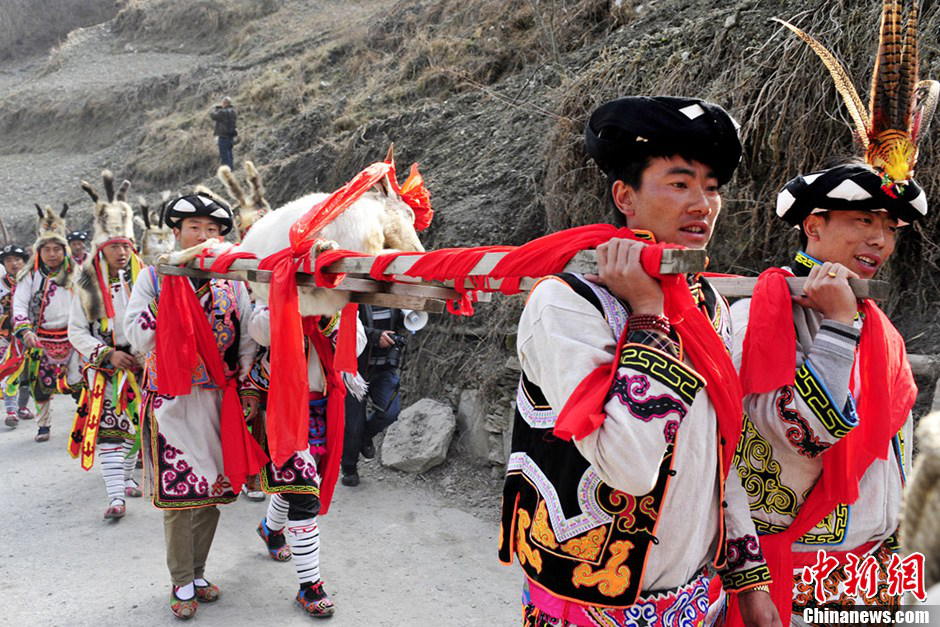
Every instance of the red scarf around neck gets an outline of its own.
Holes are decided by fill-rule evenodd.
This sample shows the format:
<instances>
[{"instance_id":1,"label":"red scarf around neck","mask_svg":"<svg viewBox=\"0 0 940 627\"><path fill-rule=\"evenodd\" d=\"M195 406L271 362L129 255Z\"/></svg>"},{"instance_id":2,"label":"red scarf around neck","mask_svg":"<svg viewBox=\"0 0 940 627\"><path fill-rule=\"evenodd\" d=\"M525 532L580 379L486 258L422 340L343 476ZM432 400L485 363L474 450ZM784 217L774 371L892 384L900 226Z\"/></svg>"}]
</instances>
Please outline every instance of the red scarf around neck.
<instances>
[{"instance_id":1,"label":"red scarf around neck","mask_svg":"<svg viewBox=\"0 0 940 627\"><path fill-rule=\"evenodd\" d=\"M158 393L173 396L183 396L191 393L193 372L201 360L214 384L223 391L220 429L224 471L237 495L249 474L256 474L267 460L267 456L249 432L245 422L239 397L236 373L228 373L205 313L188 279L180 276L164 276L162 285L157 318L156 341L156 360Z\"/></svg>"},{"instance_id":2,"label":"red scarf around neck","mask_svg":"<svg viewBox=\"0 0 940 627\"><path fill-rule=\"evenodd\" d=\"M884 314L871 299L861 302L863 324L857 356L862 389L858 390L858 425L852 431L823 453L823 468L820 477L788 529L780 533L762 536L760 542L774 582L771 589L772 597L785 624L789 621L792 604L793 544L840 504L851 504L857 499L860 480L875 459L887 459L890 441L906 422L916 397L916 388L907 358L903 339ZM794 384L796 365L796 334L792 314L792 298L784 278L793 274L773 267L760 275L751 303L740 373L744 394L763 394ZM730 624L740 624L729 616Z\"/></svg>"}]
</instances>

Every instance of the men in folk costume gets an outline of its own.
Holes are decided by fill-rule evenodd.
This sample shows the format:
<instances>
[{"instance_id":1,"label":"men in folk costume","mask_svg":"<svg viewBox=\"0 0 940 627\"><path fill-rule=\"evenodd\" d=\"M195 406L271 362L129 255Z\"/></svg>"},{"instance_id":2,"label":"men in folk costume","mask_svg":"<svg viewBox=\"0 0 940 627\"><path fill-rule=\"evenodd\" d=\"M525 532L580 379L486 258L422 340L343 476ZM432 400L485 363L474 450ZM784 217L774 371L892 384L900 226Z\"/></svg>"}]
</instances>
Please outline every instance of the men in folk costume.
<instances>
[{"instance_id":1,"label":"men in folk costume","mask_svg":"<svg viewBox=\"0 0 940 627\"><path fill-rule=\"evenodd\" d=\"M158 277L153 267L140 274L133 288L125 320L125 333L135 353L147 354L142 385L144 393L141 427L146 469L155 507L163 509L167 563L173 581L169 607L175 616L185 619L194 616L200 602L213 602L221 595L218 587L205 579L205 566L219 516L217 505L235 501L247 474L257 472L264 460L263 453L248 433L239 392L257 347L247 331L252 306L245 286L239 282L216 279L191 279L175 276ZM233 215L227 204L199 193L177 198L165 207L163 221L173 229L179 246L187 248L228 233L233 228ZM248 419L257 408L243 404Z\"/></svg>"},{"instance_id":2,"label":"men in folk costume","mask_svg":"<svg viewBox=\"0 0 940 627\"><path fill-rule=\"evenodd\" d=\"M814 582L802 581L803 567L814 565L819 548L838 559L841 566L827 579L827 590L835 604L892 605L884 573L897 546L895 534L899 522L902 486L911 461L912 421L910 413L916 394L902 338L873 301L858 302L847 279L873 277L894 251L898 224L917 219L926 203L923 192L911 179L900 195L892 196L883 189L882 177L866 165L851 163L792 179L778 196L778 215L801 230L802 247L790 267L762 273L753 298L737 302L732 308L735 343L734 354L744 388L747 418L736 464L750 498L752 514L769 564L776 565L774 597L781 600L781 617L789 618L791 594L794 624L800 624L803 608L825 604L825 599L815 599ZM876 594L848 594L845 586L851 555L861 560L873 554L882 569ZM808 278L802 293L793 303L783 277L794 275Z\"/></svg>"},{"instance_id":3,"label":"men in folk costume","mask_svg":"<svg viewBox=\"0 0 940 627\"><path fill-rule=\"evenodd\" d=\"M67 238L72 258L79 267L84 263L88 256L87 243L88 239L88 235L87 231L73 231L68 234Z\"/></svg>"},{"instance_id":4,"label":"men in folk costume","mask_svg":"<svg viewBox=\"0 0 940 627\"><path fill-rule=\"evenodd\" d=\"M901 492L913 450L911 409L917 394L901 336L872 300L857 301L848 279L871 279L894 252L898 228L926 216L928 200L913 179L919 136L926 127L940 88L933 80L917 84L916 9L900 38L900 4L885 0L878 68L874 74L870 111L865 112L841 65L806 33L787 25L817 50L832 73L854 120L856 135L865 150L866 162L853 161L791 179L777 197L776 214L800 233L800 247L790 268L774 268L762 273L751 299L740 301L731 309L735 331L735 360L740 369L747 419L737 462L773 580L772 595L782 620L802 625L802 608L827 605L897 605L888 588L887 572L896 548L895 534L900 520ZM791 274L807 278L802 294L792 299L784 279ZM862 563L877 564L868 587L853 576ZM818 571L819 550L827 551L824 563L832 573L803 577Z\"/></svg>"},{"instance_id":5,"label":"men in folk costume","mask_svg":"<svg viewBox=\"0 0 940 627\"><path fill-rule=\"evenodd\" d=\"M69 444L70 455L80 458L83 469L90 470L97 455L100 464L109 503L104 515L104 519L118 519L125 516L125 497L140 497L142 493L133 477L137 457L134 446L137 440L140 392L137 382L140 367L131 350L124 328L124 317L132 288L143 264L135 253L132 207L126 202L127 180L115 194L112 173L106 170L103 174L106 199L100 199L91 185L83 181L82 186L95 202L91 257L82 268L76 281L69 322L69 341L82 358L83 388L76 414Z\"/></svg>"},{"instance_id":6,"label":"men in folk costume","mask_svg":"<svg viewBox=\"0 0 940 627\"><path fill-rule=\"evenodd\" d=\"M28 253L21 247L14 244L9 244L0 249L0 262L6 272L0 280L0 353L3 357L0 363L0 381L3 381L3 395L6 412L5 423L9 428L15 428L21 419L30 419L34 417L28 407L29 387L25 385L8 384L4 379L18 367L23 351L22 343L13 334L13 316L12 305L17 276L29 259Z\"/></svg>"},{"instance_id":7,"label":"men in folk costume","mask_svg":"<svg viewBox=\"0 0 940 627\"><path fill-rule=\"evenodd\" d=\"M261 475L261 488L271 496L265 518L259 523L258 531L272 559L279 561L293 560L300 588L295 601L312 617L325 617L334 614L334 605L324 588L320 575L318 514L327 510L334 486L323 483L330 480L335 484L336 475L325 472L326 463L339 463L343 447L342 424L345 407L345 380L349 379L351 389L361 398L366 390L361 377L349 377L337 371L332 364L338 338L341 313L330 317L306 317L302 319L305 340L309 397L309 427L308 448L296 451L286 462L278 467L272 461L265 465ZM271 346L270 310L265 306L257 306L249 328L252 336L260 346ZM270 377L270 353L265 353L265 357L254 365L251 379L261 393L267 390ZM357 315L356 352L361 354L367 343L365 330ZM258 425L257 432L264 433L263 425Z\"/></svg>"},{"instance_id":8,"label":"men in folk costume","mask_svg":"<svg viewBox=\"0 0 940 627\"><path fill-rule=\"evenodd\" d=\"M38 425L37 442L46 441L50 438L51 412L50 399L56 393L71 393L71 386L79 382L78 360L68 340L67 329L72 297L71 289L76 267L70 256L67 243L64 217L69 209L66 204L60 214L55 214L49 206L43 209L36 205L39 214L38 237L33 248L33 264L22 272L18 278L13 300L13 324L15 336L24 343L26 350L20 369L11 376L19 385L28 384L37 408Z\"/></svg>"},{"instance_id":9,"label":"men in folk costume","mask_svg":"<svg viewBox=\"0 0 940 627\"><path fill-rule=\"evenodd\" d=\"M500 559L509 564L514 554L525 572L524 621L526 625L612 625L700 623L720 610L718 581L712 587L707 567L720 569L725 589L735 593L751 624L778 625L765 588L769 578L748 511L747 498L730 463L742 418L736 378L729 354L731 334L727 304L699 274L650 276L659 270L642 265L647 247L640 238L701 249L707 244L722 203L718 187L729 180L742 154L735 121L719 106L695 99L630 97L607 102L592 114L586 128L587 151L608 176L617 224L628 226L597 250L599 276L564 274L543 279L531 292L519 323L517 351L523 368L503 498ZM717 600L710 609L709 587Z\"/></svg>"}]
</instances>

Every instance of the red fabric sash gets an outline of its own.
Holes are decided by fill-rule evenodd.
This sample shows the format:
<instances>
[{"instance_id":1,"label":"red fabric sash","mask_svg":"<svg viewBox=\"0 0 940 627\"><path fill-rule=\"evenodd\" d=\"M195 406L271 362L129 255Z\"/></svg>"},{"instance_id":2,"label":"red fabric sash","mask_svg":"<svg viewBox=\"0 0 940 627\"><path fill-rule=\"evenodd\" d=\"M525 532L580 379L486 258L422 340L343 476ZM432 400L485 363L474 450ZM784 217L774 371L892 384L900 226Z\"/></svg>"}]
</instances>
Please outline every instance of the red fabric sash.
<instances>
[{"instance_id":1,"label":"red fabric sash","mask_svg":"<svg viewBox=\"0 0 940 627\"><path fill-rule=\"evenodd\" d=\"M329 339L321 333L317 325L318 318L304 318L304 333L309 339L320 360L325 375L326 387L325 392L327 400L326 421L327 425L326 450L318 470L320 474L320 514L324 515L328 512L334 490L339 473L344 437L346 387L340 370L334 367L334 351ZM352 309L351 315L344 309L343 316L352 318L354 322L357 316L356 305L351 305ZM352 353L355 355L355 344Z\"/></svg>"},{"instance_id":2,"label":"red fabric sash","mask_svg":"<svg viewBox=\"0 0 940 627\"><path fill-rule=\"evenodd\" d=\"M268 397L267 418L268 448L275 466L282 466L296 450L304 449L307 439L307 421L308 409L305 401L308 393L306 358L303 348L303 333L297 291L296 273L303 265L308 266L310 250L316 242L312 237L349 207L382 178L392 171L391 163L376 163L368 167L341 188L319 203L290 227L290 246L260 261L259 269L273 271L269 295L271 347L271 372L278 375L271 378ZM338 352L334 359L331 349L330 365L341 371L356 373L355 328L355 315L342 317ZM327 361L321 354L320 359L325 365ZM352 350L349 355L350 335Z\"/></svg>"},{"instance_id":3,"label":"red fabric sash","mask_svg":"<svg viewBox=\"0 0 940 627\"><path fill-rule=\"evenodd\" d=\"M872 300L864 300L860 309L864 320L857 356L861 390L854 390L858 400L858 426L823 454L823 467L820 477L787 531L760 537L760 543L773 579L771 594L783 622L789 622L792 604L793 543L815 526L839 504L852 504L857 499L860 480L875 459L887 459L891 439L904 425L913 406L917 391L907 358L903 339L884 314ZM779 271L761 274L752 300L744 346L741 377L746 394L767 392L795 384L795 331L792 318L792 299ZM779 312L787 312L787 322L770 324L765 320L782 318ZM729 625L740 625L740 615L729 615Z\"/></svg>"},{"instance_id":4,"label":"red fabric sash","mask_svg":"<svg viewBox=\"0 0 940 627\"><path fill-rule=\"evenodd\" d=\"M234 373L228 373L203 310L188 279L177 276L166 276L163 280L157 318L156 341L157 393L173 396L182 396L191 393L191 376L201 360L215 385L223 391L222 409L220 419L220 429L224 470L235 492L239 492L248 475L257 473L267 460L267 456L248 431L243 415Z\"/></svg>"},{"instance_id":5,"label":"red fabric sash","mask_svg":"<svg viewBox=\"0 0 940 627\"><path fill-rule=\"evenodd\" d=\"M498 291L508 294L518 293L521 278L545 276L560 272L577 252L592 248L615 237L641 240L631 230L606 224L594 224L561 231L539 238L519 247L483 247L460 249L447 249L426 253L403 274L429 281L454 280L458 292L470 279L467 274L487 252L507 252L487 276L473 278L474 290L497 291L488 284L488 279L501 279ZM723 466L727 475L741 430L742 413L740 387L735 369L724 345L695 302L683 275L662 275L658 272L663 250L675 245L648 244L641 257L644 267L650 275L659 278L664 291L666 313L681 339L694 368L706 381L706 390L718 416L720 434L725 441L722 453ZM578 386L556 422L555 434L564 439L584 437L598 427L604 418L603 408L616 366L616 359L592 372ZM390 279L383 273L391 260L406 253L378 256L371 275L377 279ZM333 251L329 257L322 256L315 260L318 272L344 256L343 251ZM459 313L472 314L472 307L464 308L470 301L467 287L463 287L464 294Z\"/></svg>"}]
</instances>

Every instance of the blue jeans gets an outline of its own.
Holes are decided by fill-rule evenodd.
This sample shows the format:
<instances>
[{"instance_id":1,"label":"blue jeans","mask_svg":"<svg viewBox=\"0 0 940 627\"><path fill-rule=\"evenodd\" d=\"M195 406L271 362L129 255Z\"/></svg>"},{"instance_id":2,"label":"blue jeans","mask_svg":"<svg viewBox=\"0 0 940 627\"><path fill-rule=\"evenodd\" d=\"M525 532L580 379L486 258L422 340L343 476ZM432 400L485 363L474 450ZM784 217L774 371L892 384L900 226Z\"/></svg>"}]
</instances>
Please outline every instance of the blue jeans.
<instances>
[{"instance_id":1,"label":"blue jeans","mask_svg":"<svg viewBox=\"0 0 940 627\"><path fill-rule=\"evenodd\" d=\"M372 402L373 410L367 418L364 433L364 441L368 441L398 419L400 411L400 378L398 369L386 366L378 366L370 368L368 382L368 395Z\"/></svg>"},{"instance_id":2,"label":"blue jeans","mask_svg":"<svg viewBox=\"0 0 940 627\"><path fill-rule=\"evenodd\" d=\"M218 139L218 145L220 160L223 165L227 165L229 168L233 168L233 137L219 136Z\"/></svg>"}]
</instances>

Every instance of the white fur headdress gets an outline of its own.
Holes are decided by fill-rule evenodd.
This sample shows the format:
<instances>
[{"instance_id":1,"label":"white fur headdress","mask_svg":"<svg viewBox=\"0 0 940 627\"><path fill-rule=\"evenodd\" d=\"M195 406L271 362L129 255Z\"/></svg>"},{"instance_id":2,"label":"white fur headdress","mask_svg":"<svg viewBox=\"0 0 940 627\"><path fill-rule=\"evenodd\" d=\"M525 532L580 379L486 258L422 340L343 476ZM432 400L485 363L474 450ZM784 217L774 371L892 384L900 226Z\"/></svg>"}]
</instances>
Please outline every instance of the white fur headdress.
<instances>
[{"instance_id":1,"label":"white fur headdress","mask_svg":"<svg viewBox=\"0 0 940 627\"><path fill-rule=\"evenodd\" d=\"M108 170L103 170L102 175L106 198L102 199L91 184L85 181L81 181L81 187L92 199L95 203L92 242L92 253L96 253L99 247L107 242L119 239L129 240L133 245L135 241L133 215L133 209L127 201L127 195L130 185L129 180L124 180L115 193L113 174Z\"/></svg>"}]
</instances>

